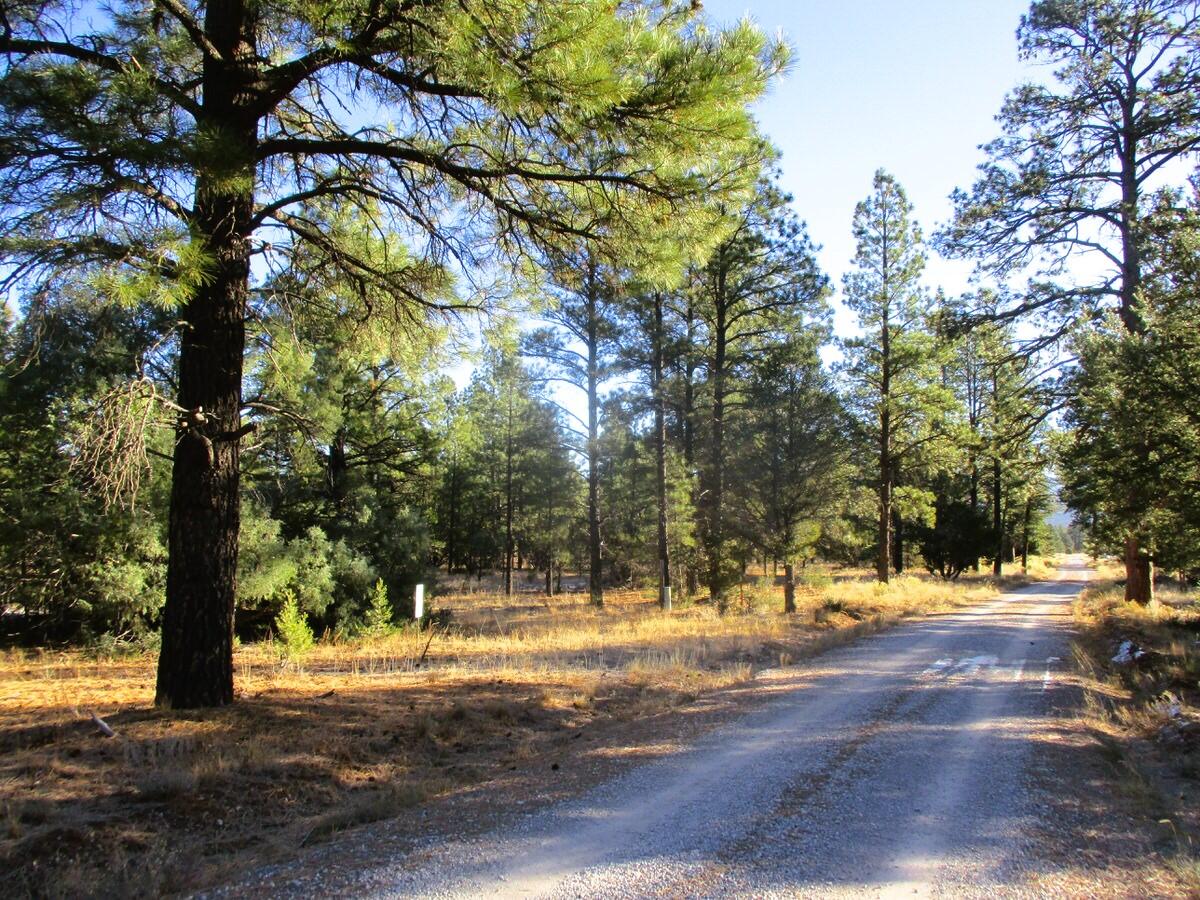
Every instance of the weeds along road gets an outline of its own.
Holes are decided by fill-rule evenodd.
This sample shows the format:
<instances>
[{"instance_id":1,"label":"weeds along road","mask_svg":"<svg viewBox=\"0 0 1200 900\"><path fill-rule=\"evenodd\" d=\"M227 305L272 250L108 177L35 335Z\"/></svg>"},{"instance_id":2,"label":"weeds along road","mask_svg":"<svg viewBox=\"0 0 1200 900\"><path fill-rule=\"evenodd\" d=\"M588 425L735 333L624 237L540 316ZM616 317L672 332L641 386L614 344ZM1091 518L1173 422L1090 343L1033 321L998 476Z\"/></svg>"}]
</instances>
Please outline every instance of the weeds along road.
<instances>
[{"instance_id":1,"label":"weeds along road","mask_svg":"<svg viewBox=\"0 0 1200 900\"><path fill-rule=\"evenodd\" d=\"M358 874L352 893L369 896L533 896L566 897L714 896L1038 896L1039 830L1053 828L1051 808L1030 784L1041 763L1038 732L1073 689L1056 679L1068 659L1071 602L1088 576L1081 558L1073 558L1059 580L1018 589L984 605L892 629L796 667L763 674L762 689L776 695L764 707L710 734L686 751L635 769L573 801L530 814L502 833L471 840L431 841L418 853Z\"/></svg>"}]
</instances>

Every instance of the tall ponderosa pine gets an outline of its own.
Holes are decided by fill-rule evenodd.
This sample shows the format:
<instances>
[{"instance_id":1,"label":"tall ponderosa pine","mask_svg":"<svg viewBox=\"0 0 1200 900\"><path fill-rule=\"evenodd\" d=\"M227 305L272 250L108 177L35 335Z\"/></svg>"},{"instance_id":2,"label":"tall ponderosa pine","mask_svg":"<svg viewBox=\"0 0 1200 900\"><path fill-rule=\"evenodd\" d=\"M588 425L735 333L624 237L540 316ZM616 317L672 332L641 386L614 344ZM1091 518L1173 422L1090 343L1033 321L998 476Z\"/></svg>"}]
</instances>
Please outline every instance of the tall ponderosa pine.
<instances>
[{"instance_id":1,"label":"tall ponderosa pine","mask_svg":"<svg viewBox=\"0 0 1200 900\"><path fill-rule=\"evenodd\" d=\"M233 699L232 633L238 541L243 352L255 257L279 266L300 249L322 255L354 282L379 289L400 317L430 302L412 282L412 258L369 255L329 224L328 208L362 208L379 229L425 236L433 250L467 261L566 233L627 244L640 234L668 240L682 227L691 233L719 187L736 187L737 173L752 174L758 150L745 108L782 62L782 52L748 24L717 32L692 22L687 3L525 0L265 5L240 0L124 2L80 12L73 2L5 3L0 49L0 191L8 230L0 248L8 283L31 295L51 288L64 268L103 273L112 292L178 306L178 417L170 511L167 592L156 702L181 708L225 704Z\"/></svg>"},{"instance_id":2,"label":"tall ponderosa pine","mask_svg":"<svg viewBox=\"0 0 1200 900\"><path fill-rule=\"evenodd\" d=\"M756 197L732 218L732 232L720 243L705 266L696 271L691 288L695 295L694 311L702 327L708 408L707 445L701 467L703 526L701 534L707 556L709 594L720 611L726 608L726 591L736 574L727 551L726 468L727 462L726 417L739 402L740 383L759 346L788 323L789 317L823 302L828 283L817 267L814 248L803 224L789 208L791 198L779 190L772 181L762 180Z\"/></svg>"},{"instance_id":3,"label":"tall ponderosa pine","mask_svg":"<svg viewBox=\"0 0 1200 900\"><path fill-rule=\"evenodd\" d=\"M671 381L672 371L688 348L672 302L685 292L646 287L630 295L623 305L623 336L619 350L620 368L636 374L641 384L640 398L652 414L650 440L653 450L655 474L654 478L658 596L661 608L671 609L672 531L684 525L678 518L681 511L670 502L673 487L671 476L673 445L669 428L671 416L674 412Z\"/></svg>"},{"instance_id":4,"label":"tall ponderosa pine","mask_svg":"<svg viewBox=\"0 0 1200 900\"><path fill-rule=\"evenodd\" d=\"M1174 167L1200 150L1200 4L1193 0L1042 0L1033 4L1017 32L1024 58L1057 64L1054 84L1024 84L1009 96L999 116L1004 135L984 147L988 156L972 192L955 192L955 219L939 237L945 252L977 259L985 270L1001 278L1033 268L1035 280L1029 293L1002 315L1038 314L1051 323L1047 339L1063 335L1077 317L1101 306L1113 307L1127 332L1137 334L1146 326L1136 303L1145 272L1147 202L1156 187L1172 176ZM1141 546L1144 536L1132 531L1124 536L1127 599L1146 601L1152 592L1150 559ZM1071 284L1070 261L1087 256L1090 269L1101 272L1096 278ZM1124 502L1135 506L1150 499L1131 496Z\"/></svg>"},{"instance_id":5,"label":"tall ponderosa pine","mask_svg":"<svg viewBox=\"0 0 1200 900\"><path fill-rule=\"evenodd\" d=\"M542 315L548 324L529 335L525 352L547 364L547 378L572 386L582 392L586 403L586 418L582 423L582 440L588 490L587 502L590 598L593 605L602 607L604 580L601 525L600 468L601 401L600 390L612 367L616 338L616 301L623 273L593 247L585 247L580 252L555 255L550 269L553 306Z\"/></svg>"},{"instance_id":6,"label":"tall ponderosa pine","mask_svg":"<svg viewBox=\"0 0 1200 900\"><path fill-rule=\"evenodd\" d=\"M943 436L941 417L953 404L953 396L941 382L939 341L930 329L931 299L919 282L926 261L919 228L910 218L912 206L894 177L880 170L875 175L872 195L857 205L852 227L857 244L854 271L845 276L844 293L847 305L856 313L864 336L844 341L846 360L843 371L850 388L850 400L861 436L875 458L873 485L877 499L876 575L880 582L888 582L894 546L893 524L898 469L919 450L928 453Z\"/></svg>"}]
</instances>

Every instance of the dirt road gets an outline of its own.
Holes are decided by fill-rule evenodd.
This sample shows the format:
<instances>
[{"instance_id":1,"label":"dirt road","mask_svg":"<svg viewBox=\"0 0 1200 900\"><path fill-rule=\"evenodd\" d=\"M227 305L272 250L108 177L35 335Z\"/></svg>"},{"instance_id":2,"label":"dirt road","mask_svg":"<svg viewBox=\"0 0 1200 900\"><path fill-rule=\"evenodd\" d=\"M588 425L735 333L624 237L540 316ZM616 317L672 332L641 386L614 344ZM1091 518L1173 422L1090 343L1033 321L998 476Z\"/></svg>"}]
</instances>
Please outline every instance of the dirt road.
<instances>
[{"instance_id":1,"label":"dirt road","mask_svg":"<svg viewBox=\"0 0 1200 900\"><path fill-rule=\"evenodd\" d=\"M760 675L761 689L775 695L765 706L704 738L685 752L639 767L571 802L526 815L503 832L471 840L435 839L408 857L360 872L346 892L366 896L538 896L561 897L730 896L1045 896L1064 861L1047 861L1046 835L1068 831L1045 790L1050 756L1046 730L1056 707L1075 698L1061 677L1069 651L1071 602L1089 573L1076 558L1058 580L1014 591L980 607L899 627L799 666ZM1065 893L1122 893L1100 876L1090 885L1074 870ZM1068 838L1084 843L1090 824Z\"/></svg>"}]
</instances>

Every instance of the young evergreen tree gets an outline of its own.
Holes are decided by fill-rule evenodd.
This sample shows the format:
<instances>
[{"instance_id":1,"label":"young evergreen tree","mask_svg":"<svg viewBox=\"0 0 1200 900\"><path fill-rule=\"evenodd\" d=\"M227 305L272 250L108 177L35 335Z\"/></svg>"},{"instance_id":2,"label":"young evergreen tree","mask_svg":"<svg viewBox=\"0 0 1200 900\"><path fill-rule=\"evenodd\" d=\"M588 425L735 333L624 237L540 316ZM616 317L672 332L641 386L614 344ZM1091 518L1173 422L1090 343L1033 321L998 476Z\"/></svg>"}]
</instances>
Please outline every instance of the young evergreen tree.
<instances>
[{"instance_id":1,"label":"young evergreen tree","mask_svg":"<svg viewBox=\"0 0 1200 900\"><path fill-rule=\"evenodd\" d=\"M520 544L533 569L544 571L544 591L549 596L557 592L564 562L569 557L571 536L584 508L584 481L575 462L573 435L563 422L564 414L552 403L541 399L530 411L530 425L519 477L522 490Z\"/></svg>"},{"instance_id":2,"label":"young evergreen tree","mask_svg":"<svg viewBox=\"0 0 1200 900\"><path fill-rule=\"evenodd\" d=\"M426 234L432 250L471 262L494 250L505 256L563 234L603 239L627 251L641 234L661 239L704 231L697 221L743 173L752 177L759 150L746 109L785 57L748 23L719 32L694 21L686 3L520 0L449 3L314 3L270 7L231 0L102 6L81 17L74 3L53 1L5 7L0 74L0 189L7 226L1 249L7 283L34 297L68 268L105 276L113 294L148 294L177 309L179 438L174 443L166 601L156 697L161 706L196 707L226 704L233 699L232 633L238 536L244 342L254 257L282 266L293 253L313 252L360 284L388 293L400 317L430 302L409 284L412 261L368 253L333 222L339 209L371 211L378 230Z\"/></svg>"},{"instance_id":3,"label":"young evergreen tree","mask_svg":"<svg viewBox=\"0 0 1200 900\"><path fill-rule=\"evenodd\" d=\"M474 541L479 564L485 561L501 570L505 595L513 593L514 567L518 550L522 496L526 488L523 476L531 450L537 440L537 411L540 403L534 378L519 354L514 333L506 331L492 336L493 341L467 392L465 403L478 436L477 451L469 466L478 476L475 481L477 510Z\"/></svg>"},{"instance_id":4,"label":"young evergreen tree","mask_svg":"<svg viewBox=\"0 0 1200 900\"><path fill-rule=\"evenodd\" d=\"M784 570L784 612L795 612L795 565L811 556L826 527L839 518L849 484L848 442L844 412L829 375L823 370L818 351L827 333L826 327L796 317L781 341L763 347L751 371L743 408L731 422L732 470L736 475L732 492L733 519L741 533L768 558L782 562Z\"/></svg>"},{"instance_id":5,"label":"young evergreen tree","mask_svg":"<svg viewBox=\"0 0 1200 900\"><path fill-rule=\"evenodd\" d=\"M370 304L381 301L319 266L299 266L267 283L255 300L255 327L251 329L243 405L248 419L258 425L255 443L242 451L243 492L281 524L280 538L316 553L312 528L322 531L334 583L331 593L312 604L304 587L294 587L306 611L327 628L349 632L362 615L371 584L381 576L393 597L410 596L412 585L423 580L431 539L426 493L432 488L438 437L434 428L453 386L439 371L445 348L445 333L428 322L407 330L369 314ZM431 298L448 289L438 273L424 287ZM239 589L239 604L247 596Z\"/></svg>"}]
</instances>

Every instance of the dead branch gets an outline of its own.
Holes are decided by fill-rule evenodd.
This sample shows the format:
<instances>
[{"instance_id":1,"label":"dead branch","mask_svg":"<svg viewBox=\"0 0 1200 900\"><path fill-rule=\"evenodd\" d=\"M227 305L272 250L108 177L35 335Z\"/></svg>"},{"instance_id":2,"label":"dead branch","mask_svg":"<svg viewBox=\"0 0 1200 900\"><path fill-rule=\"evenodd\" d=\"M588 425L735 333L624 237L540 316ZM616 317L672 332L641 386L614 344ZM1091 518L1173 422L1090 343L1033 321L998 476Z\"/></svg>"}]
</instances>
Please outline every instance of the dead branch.
<instances>
[{"instance_id":1,"label":"dead branch","mask_svg":"<svg viewBox=\"0 0 1200 900\"><path fill-rule=\"evenodd\" d=\"M71 469L82 475L86 484L103 499L106 508L114 505L133 506L145 477L150 470L149 450L146 443L147 432L152 426L167 425L162 413L165 409L178 410L178 406L160 395L156 384L146 377L140 377L113 387L85 409L72 437L75 451L71 461Z\"/></svg>"}]
</instances>

